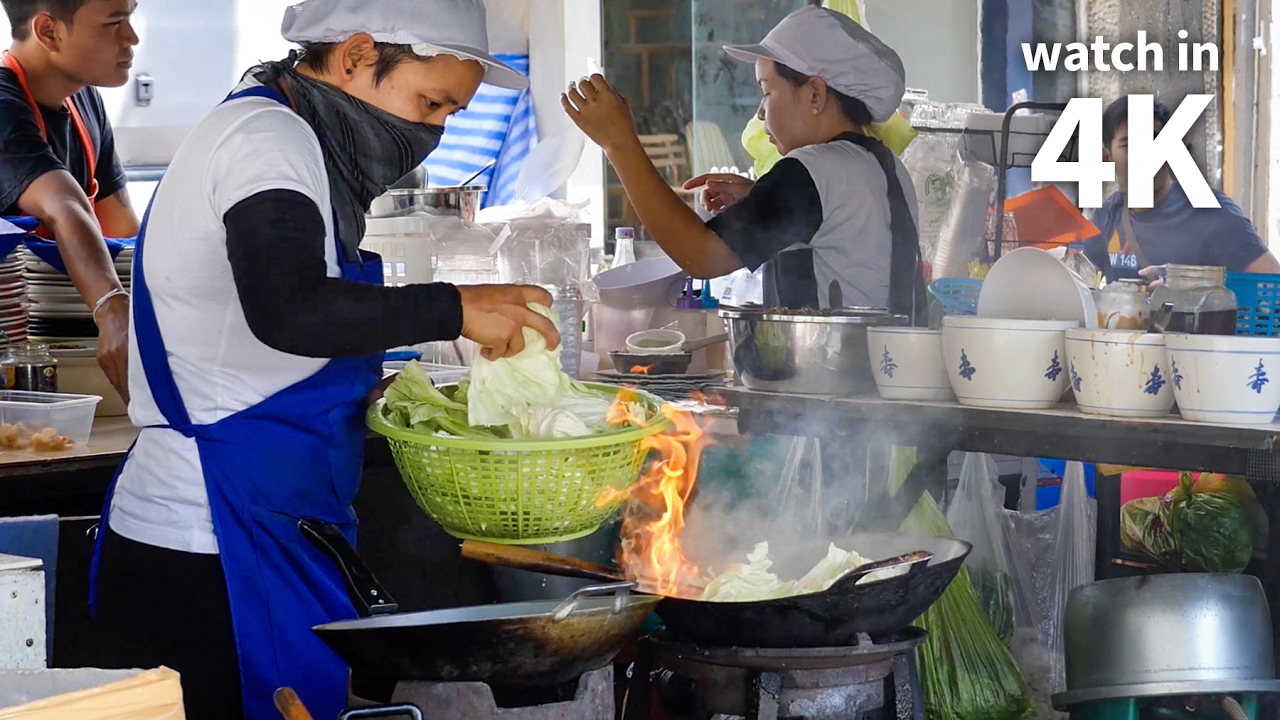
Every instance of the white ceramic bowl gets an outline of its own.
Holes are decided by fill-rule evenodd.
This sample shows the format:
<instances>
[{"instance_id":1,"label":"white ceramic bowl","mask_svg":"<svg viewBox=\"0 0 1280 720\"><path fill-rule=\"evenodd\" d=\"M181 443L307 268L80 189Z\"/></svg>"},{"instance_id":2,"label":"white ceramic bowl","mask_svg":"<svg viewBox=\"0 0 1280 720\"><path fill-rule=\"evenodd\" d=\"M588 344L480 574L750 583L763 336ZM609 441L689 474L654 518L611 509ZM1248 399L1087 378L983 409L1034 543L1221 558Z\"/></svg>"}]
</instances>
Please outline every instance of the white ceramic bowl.
<instances>
[{"instance_id":1,"label":"white ceramic bowl","mask_svg":"<svg viewBox=\"0 0 1280 720\"><path fill-rule=\"evenodd\" d=\"M1280 406L1280 338L1175 334L1165 335L1174 392L1182 418L1195 422L1255 425L1272 423Z\"/></svg>"},{"instance_id":2,"label":"white ceramic bowl","mask_svg":"<svg viewBox=\"0 0 1280 720\"><path fill-rule=\"evenodd\" d=\"M1140 331L1069 329L1065 334L1069 381L1080 410L1086 413L1116 417L1160 417L1168 414L1174 402L1174 393L1163 335L1145 333Z\"/></svg>"},{"instance_id":3,"label":"white ceramic bowl","mask_svg":"<svg viewBox=\"0 0 1280 720\"><path fill-rule=\"evenodd\" d=\"M892 400L950 400L954 396L942 357L941 331L922 328L893 327L889 328L867 328L868 348L873 375L882 398Z\"/></svg>"},{"instance_id":4,"label":"white ceramic bowl","mask_svg":"<svg viewBox=\"0 0 1280 720\"><path fill-rule=\"evenodd\" d=\"M992 318L1075 321L1080 328L1097 328L1097 309L1091 290L1078 280L1066 266L1049 252L1036 248L1027 247L1015 249L1002 257L991 267L980 292L977 310L977 316Z\"/></svg>"},{"instance_id":5,"label":"white ceramic bowl","mask_svg":"<svg viewBox=\"0 0 1280 720\"><path fill-rule=\"evenodd\" d=\"M1058 403L1068 384L1067 360L1064 341L1064 331L1077 326L1076 322L1015 320L966 316L950 316L943 319L942 339L943 359L955 395L961 404L981 407L1011 409L1033 409L1050 408Z\"/></svg>"}]
</instances>

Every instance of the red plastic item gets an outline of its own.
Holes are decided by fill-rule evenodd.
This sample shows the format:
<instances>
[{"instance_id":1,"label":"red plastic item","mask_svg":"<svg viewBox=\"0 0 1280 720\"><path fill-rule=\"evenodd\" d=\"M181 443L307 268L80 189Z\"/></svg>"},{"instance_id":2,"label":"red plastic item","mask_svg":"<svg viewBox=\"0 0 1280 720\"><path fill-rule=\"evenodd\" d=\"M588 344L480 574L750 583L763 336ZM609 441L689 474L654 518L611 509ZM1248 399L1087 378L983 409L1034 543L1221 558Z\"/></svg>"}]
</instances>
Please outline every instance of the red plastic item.
<instances>
[{"instance_id":1,"label":"red plastic item","mask_svg":"<svg viewBox=\"0 0 1280 720\"><path fill-rule=\"evenodd\" d=\"M1014 214L1019 246L1031 246L1048 249L1091 238L1099 234L1100 230L1088 220L1056 186L1047 186L1010 199L1005 203L1005 212Z\"/></svg>"},{"instance_id":2,"label":"red plastic item","mask_svg":"<svg viewBox=\"0 0 1280 720\"><path fill-rule=\"evenodd\" d=\"M1120 501L1122 505L1132 500L1147 497L1161 497L1178 486L1180 474L1176 471L1154 470L1124 472L1121 476L1120 493ZM1198 480L1200 474L1196 472L1195 476Z\"/></svg>"}]
</instances>

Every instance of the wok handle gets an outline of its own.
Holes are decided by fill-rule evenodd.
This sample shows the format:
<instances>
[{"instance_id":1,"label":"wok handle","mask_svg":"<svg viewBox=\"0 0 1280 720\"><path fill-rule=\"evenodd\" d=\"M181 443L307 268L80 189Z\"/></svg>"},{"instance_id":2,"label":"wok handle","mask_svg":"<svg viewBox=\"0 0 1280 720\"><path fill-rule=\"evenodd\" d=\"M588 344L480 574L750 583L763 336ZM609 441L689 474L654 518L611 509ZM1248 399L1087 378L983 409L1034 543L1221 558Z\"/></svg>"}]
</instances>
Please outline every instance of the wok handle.
<instances>
[{"instance_id":1,"label":"wok handle","mask_svg":"<svg viewBox=\"0 0 1280 720\"><path fill-rule=\"evenodd\" d=\"M299 530L305 537L334 561L342 571L347 585L350 598L361 618L396 612L398 607L391 595L382 586L365 563L360 558L340 530L333 524L311 518L299 519Z\"/></svg>"},{"instance_id":2,"label":"wok handle","mask_svg":"<svg viewBox=\"0 0 1280 720\"><path fill-rule=\"evenodd\" d=\"M618 582L606 584L586 586L574 592L557 606L551 613L552 623L564 621L574 612L585 598L611 594L615 595L615 600L612 610L613 614L617 614L625 607L631 591L636 586L632 582Z\"/></svg>"},{"instance_id":3,"label":"wok handle","mask_svg":"<svg viewBox=\"0 0 1280 720\"><path fill-rule=\"evenodd\" d=\"M339 716L338 720L360 720L364 718L383 718L404 715L408 715L414 720L425 720L422 712L416 705L410 704L396 705L370 708L350 709L343 711Z\"/></svg>"},{"instance_id":4,"label":"wok handle","mask_svg":"<svg viewBox=\"0 0 1280 720\"><path fill-rule=\"evenodd\" d=\"M624 574L615 568L525 548L472 540L466 540L461 545L461 556L466 559L501 566L565 577L570 577L609 583L626 580Z\"/></svg>"},{"instance_id":5,"label":"wok handle","mask_svg":"<svg viewBox=\"0 0 1280 720\"><path fill-rule=\"evenodd\" d=\"M313 720L313 717L292 688L283 687L278 689L273 696L275 706L285 720Z\"/></svg>"}]
</instances>

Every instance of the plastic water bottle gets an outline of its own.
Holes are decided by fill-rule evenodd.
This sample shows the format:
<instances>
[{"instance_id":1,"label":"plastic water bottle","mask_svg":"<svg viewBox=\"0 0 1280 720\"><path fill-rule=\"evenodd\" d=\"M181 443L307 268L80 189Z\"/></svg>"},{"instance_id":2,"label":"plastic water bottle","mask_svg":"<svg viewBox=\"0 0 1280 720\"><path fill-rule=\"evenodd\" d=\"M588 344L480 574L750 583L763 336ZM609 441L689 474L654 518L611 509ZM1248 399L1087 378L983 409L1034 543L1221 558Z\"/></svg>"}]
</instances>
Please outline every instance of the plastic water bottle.
<instances>
[{"instance_id":1,"label":"plastic water bottle","mask_svg":"<svg viewBox=\"0 0 1280 720\"><path fill-rule=\"evenodd\" d=\"M582 350L582 327L586 306L579 291L575 288L559 286L542 286L553 295L552 309L557 313L559 320L561 366L565 373L576 379L580 379L580 370Z\"/></svg>"},{"instance_id":2,"label":"plastic water bottle","mask_svg":"<svg viewBox=\"0 0 1280 720\"><path fill-rule=\"evenodd\" d=\"M636 262L634 247L635 230L630 227L618 227L615 232L615 245L614 258L610 269L615 269L627 264Z\"/></svg>"}]
</instances>

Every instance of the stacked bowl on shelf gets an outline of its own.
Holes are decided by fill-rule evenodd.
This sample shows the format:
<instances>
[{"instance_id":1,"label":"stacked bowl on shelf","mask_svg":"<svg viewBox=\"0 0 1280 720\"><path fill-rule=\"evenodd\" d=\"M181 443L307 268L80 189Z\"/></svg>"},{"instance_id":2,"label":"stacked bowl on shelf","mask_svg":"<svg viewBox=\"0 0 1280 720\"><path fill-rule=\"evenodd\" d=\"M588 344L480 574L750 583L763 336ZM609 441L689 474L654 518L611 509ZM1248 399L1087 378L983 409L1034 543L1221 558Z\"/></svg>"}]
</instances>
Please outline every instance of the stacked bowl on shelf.
<instances>
[{"instance_id":1,"label":"stacked bowl on shelf","mask_svg":"<svg viewBox=\"0 0 1280 720\"><path fill-rule=\"evenodd\" d=\"M870 360L881 397L892 400L943 401L954 398L962 405L999 409L1042 409L1055 407L1069 388L1081 413L1134 419L1164 417L1176 406L1182 418L1194 422L1244 425L1271 424L1280 408L1280 337L1154 333L1137 330L1099 329L1098 308L1088 289L1057 257L1033 247L1012 251L993 266L980 292L976 315L944 316L941 329L913 328L874 329L868 333Z\"/></svg>"},{"instance_id":2,"label":"stacked bowl on shelf","mask_svg":"<svg viewBox=\"0 0 1280 720\"><path fill-rule=\"evenodd\" d=\"M72 343L80 346L96 342L98 332L90 309L80 296L67 274L46 263L23 246L16 252L25 266L24 274L29 298L30 340L53 345ZM115 268L126 290L130 288L133 247L125 247L115 259Z\"/></svg>"},{"instance_id":3,"label":"stacked bowl on shelf","mask_svg":"<svg viewBox=\"0 0 1280 720\"><path fill-rule=\"evenodd\" d=\"M0 330L3 334L0 338L0 354L7 352L10 343L20 344L26 342L28 334L27 283L23 276L24 263L16 251L0 262Z\"/></svg>"}]
</instances>

